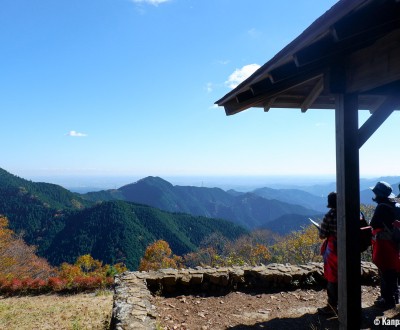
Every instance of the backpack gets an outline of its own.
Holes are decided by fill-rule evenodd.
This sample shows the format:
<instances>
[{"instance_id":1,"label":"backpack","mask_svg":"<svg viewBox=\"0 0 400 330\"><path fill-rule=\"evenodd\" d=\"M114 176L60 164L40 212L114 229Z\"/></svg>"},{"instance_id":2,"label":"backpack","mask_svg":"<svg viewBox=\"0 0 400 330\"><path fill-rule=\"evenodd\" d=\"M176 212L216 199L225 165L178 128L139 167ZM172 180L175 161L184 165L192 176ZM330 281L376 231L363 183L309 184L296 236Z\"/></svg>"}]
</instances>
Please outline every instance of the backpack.
<instances>
[{"instance_id":1,"label":"backpack","mask_svg":"<svg viewBox=\"0 0 400 330\"><path fill-rule=\"evenodd\" d=\"M400 204L396 203L394 207L394 211L395 219L393 223L392 224L392 228L389 228L385 223L384 226L384 230L390 239L400 248Z\"/></svg>"},{"instance_id":2,"label":"backpack","mask_svg":"<svg viewBox=\"0 0 400 330\"><path fill-rule=\"evenodd\" d=\"M372 227L368 225L368 224L363 213L361 211L360 214L360 251L361 253L365 251L371 246L372 234Z\"/></svg>"},{"instance_id":3,"label":"backpack","mask_svg":"<svg viewBox=\"0 0 400 330\"><path fill-rule=\"evenodd\" d=\"M400 222L399 220L395 220L392 224L393 228L392 236L392 240L397 244L400 244Z\"/></svg>"}]
</instances>

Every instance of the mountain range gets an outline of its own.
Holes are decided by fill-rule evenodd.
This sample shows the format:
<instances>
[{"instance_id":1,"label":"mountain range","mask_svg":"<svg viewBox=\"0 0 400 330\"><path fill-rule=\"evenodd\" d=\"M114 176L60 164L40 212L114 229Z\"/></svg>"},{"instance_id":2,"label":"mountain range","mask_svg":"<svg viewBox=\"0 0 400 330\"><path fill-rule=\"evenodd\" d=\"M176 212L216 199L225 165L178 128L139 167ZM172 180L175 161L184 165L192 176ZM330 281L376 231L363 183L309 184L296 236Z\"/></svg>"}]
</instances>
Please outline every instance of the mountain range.
<instances>
[{"instance_id":1,"label":"mountain range","mask_svg":"<svg viewBox=\"0 0 400 330\"><path fill-rule=\"evenodd\" d=\"M233 191L225 191L219 188L212 188L188 186L175 186L159 177L147 177L134 183L126 185L118 189L92 192L80 196L90 202L98 202L106 200L121 200L144 204L171 212L181 212L205 217L226 219L251 230L261 227L269 227L265 225L272 221L279 221L279 217L290 215L298 215L304 218L322 216L322 198L312 198L311 194L299 190L291 192L293 201L298 204L286 202L291 200L290 196L283 198L287 201L278 200L276 193L273 199L264 197L265 191L260 189L253 192L242 193ZM317 206L318 210L305 207L299 204L308 200L308 205ZM268 197L273 196L269 193Z\"/></svg>"},{"instance_id":2,"label":"mountain range","mask_svg":"<svg viewBox=\"0 0 400 330\"><path fill-rule=\"evenodd\" d=\"M36 183L20 178L0 169L0 214L8 216L10 228L21 235L28 244L37 246L39 255L49 260L52 264L57 265L63 262L73 263L79 255L91 254L94 258L110 264L123 261L129 269L136 269L147 246L158 239L166 240L175 254L181 255L195 250L205 238L216 232L231 240L247 233L246 229L223 219L215 219L180 213L173 213L160 210L146 205L116 200L96 203L83 199L79 194L73 193L59 186L45 183Z\"/></svg>"},{"instance_id":3,"label":"mountain range","mask_svg":"<svg viewBox=\"0 0 400 330\"><path fill-rule=\"evenodd\" d=\"M308 187L308 191L293 187L286 189L261 188L246 192L213 188L174 185L160 177L147 177L119 188L82 194L74 193L58 185L41 182L34 182L20 178L0 168L0 213L8 217L11 229L23 236L27 243L37 246L39 255L48 259L51 263L74 262L76 257L83 254L90 254L94 257L107 263L124 262L131 269L136 269L146 247L155 240L163 239L168 241L174 253L180 255L196 250L206 237L217 231L229 239L234 239L254 229L267 229L283 235L307 225L309 216L315 219L321 218L326 211L326 194L335 189L331 184ZM371 203L372 193L370 189L363 189L360 194L362 202ZM381 178L393 184L395 193L400 178ZM376 180L362 181L362 187L374 186Z\"/></svg>"}]
</instances>

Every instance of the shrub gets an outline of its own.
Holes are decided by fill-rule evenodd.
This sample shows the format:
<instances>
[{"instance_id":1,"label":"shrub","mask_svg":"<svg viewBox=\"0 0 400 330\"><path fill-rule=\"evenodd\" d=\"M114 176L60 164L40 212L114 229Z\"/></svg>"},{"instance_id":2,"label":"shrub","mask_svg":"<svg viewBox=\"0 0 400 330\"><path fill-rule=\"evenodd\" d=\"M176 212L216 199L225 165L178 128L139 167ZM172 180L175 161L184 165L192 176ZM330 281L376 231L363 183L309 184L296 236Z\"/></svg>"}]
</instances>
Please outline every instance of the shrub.
<instances>
[{"instance_id":1,"label":"shrub","mask_svg":"<svg viewBox=\"0 0 400 330\"><path fill-rule=\"evenodd\" d=\"M59 292L65 290L67 287L67 281L64 279L57 277L50 277L48 280L47 284L51 291Z\"/></svg>"},{"instance_id":2,"label":"shrub","mask_svg":"<svg viewBox=\"0 0 400 330\"><path fill-rule=\"evenodd\" d=\"M83 291L92 290L103 287L103 280L101 277L89 276L78 276L73 279L71 290L72 289L79 292Z\"/></svg>"},{"instance_id":3,"label":"shrub","mask_svg":"<svg viewBox=\"0 0 400 330\"><path fill-rule=\"evenodd\" d=\"M22 291L23 287L23 282L20 280L15 278L10 281L9 288L11 292L18 292Z\"/></svg>"},{"instance_id":4,"label":"shrub","mask_svg":"<svg viewBox=\"0 0 400 330\"><path fill-rule=\"evenodd\" d=\"M41 279L28 279L24 281L24 286L26 286L27 290L28 291L32 293L41 293L47 291L47 283L45 280Z\"/></svg>"}]
</instances>

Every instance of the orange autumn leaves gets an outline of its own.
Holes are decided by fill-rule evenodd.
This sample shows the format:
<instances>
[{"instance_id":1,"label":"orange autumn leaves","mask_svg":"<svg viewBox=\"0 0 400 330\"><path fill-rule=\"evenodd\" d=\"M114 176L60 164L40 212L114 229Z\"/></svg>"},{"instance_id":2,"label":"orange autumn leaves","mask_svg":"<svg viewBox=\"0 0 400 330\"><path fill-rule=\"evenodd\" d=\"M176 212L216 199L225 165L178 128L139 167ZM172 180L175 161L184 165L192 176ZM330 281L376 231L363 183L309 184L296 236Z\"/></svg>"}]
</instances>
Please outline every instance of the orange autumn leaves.
<instances>
[{"instance_id":1,"label":"orange autumn leaves","mask_svg":"<svg viewBox=\"0 0 400 330\"><path fill-rule=\"evenodd\" d=\"M265 245L257 243L251 245L244 239L242 239L226 245L227 249L223 251L219 251L216 247L211 246L203 247L194 252L189 253L181 257L173 254L167 242L163 240L159 240L148 246L142 259L139 266L139 271L144 271L155 270L165 268L180 268L200 266L228 266L249 264L254 265L270 260L271 256L268 249Z\"/></svg>"},{"instance_id":2,"label":"orange autumn leaves","mask_svg":"<svg viewBox=\"0 0 400 330\"><path fill-rule=\"evenodd\" d=\"M147 247L144 256L141 260L139 267L139 270L142 271L155 270L163 268L179 268L182 264L182 258L173 254L171 249L166 241L162 240L158 240L152 244Z\"/></svg>"},{"instance_id":3,"label":"orange autumn leaves","mask_svg":"<svg viewBox=\"0 0 400 330\"><path fill-rule=\"evenodd\" d=\"M0 276L4 278L12 278L10 277L41 279L51 276L55 273L55 269L49 265L45 259L41 258L36 255L36 248L32 246L28 246L21 237L16 236L13 231L8 228L8 221L6 217L0 215Z\"/></svg>"},{"instance_id":4,"label":"orange autumn leaves","mask_svg":"<svg viewBox=\"0 0 400 330\"><path fill-rule=\"evenodd\" d=\"M101 261L95 259L88 254L78 257L74 264L63 263L60 267L53 267L43 258L37 256L35 247L29 246L8 227L8 220L4 216L0 216L0 293L7 294L34 294L50 292L78 292L106 288L112 285L114 276L128 269L124 265L120 263L113 265L103 265Z\"/></svg>"},{"instance_id":5,"label":"orange autumn leaves","mask_svg":"<svg viewBox=\"0 0 400 330\"><path fill-rule=\"evenodd\" d=\"M256 231L238 238L234 241L230 241L218 234L214 234L206 239L206 244L204 244L196 251L186 254L181 257L173 254L169 244L163 240L159 240L148 246L140 263L139 270L144 271L155 270L165 268L181 268L201 266L221 267L230 266L241 266L245 265L254 266L262 264L275 263L283 263L302 264L310 262L321 262L320 249L321 240L319 238L317 230L314 226L310 226L282 237L267 231Z\"/></svg>"}]
</instances>

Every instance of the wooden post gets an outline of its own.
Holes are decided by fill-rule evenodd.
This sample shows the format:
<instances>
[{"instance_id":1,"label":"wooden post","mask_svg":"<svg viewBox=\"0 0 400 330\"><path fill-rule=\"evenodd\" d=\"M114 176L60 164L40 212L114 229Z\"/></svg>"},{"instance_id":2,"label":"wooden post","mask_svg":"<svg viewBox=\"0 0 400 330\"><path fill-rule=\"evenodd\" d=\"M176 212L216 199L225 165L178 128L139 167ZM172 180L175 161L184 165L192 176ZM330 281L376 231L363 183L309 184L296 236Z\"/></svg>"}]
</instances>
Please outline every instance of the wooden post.
<instances>
[{"instance_id":1,"label":"wooden post","mask_svg":"<svg viewBox=\"0 0 400 330\"><path fill-rule=\"evenodd\" d=\"M359 154L358 131L358 94L338 94L336 97L336 108L335 112L336 122L336 150L337 184L337 227L338 249L338 263L339 281L338 285L339 289L339 315L340 329L360 329L361 319L361 262L359 248L360 236L359 223L360 209L359 186Z\"/></svg>"}]
</instances>

